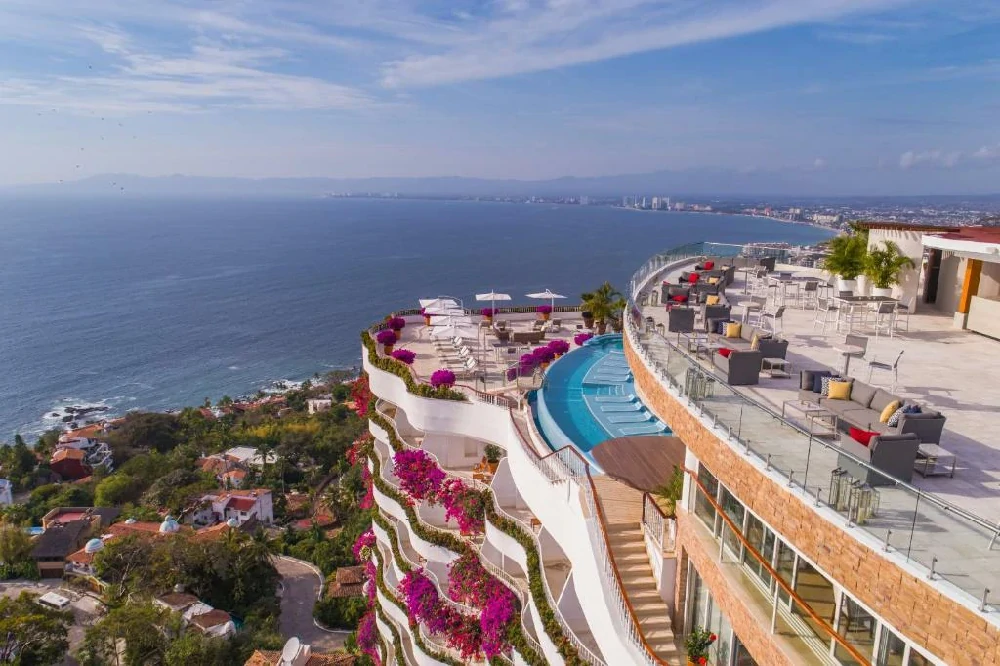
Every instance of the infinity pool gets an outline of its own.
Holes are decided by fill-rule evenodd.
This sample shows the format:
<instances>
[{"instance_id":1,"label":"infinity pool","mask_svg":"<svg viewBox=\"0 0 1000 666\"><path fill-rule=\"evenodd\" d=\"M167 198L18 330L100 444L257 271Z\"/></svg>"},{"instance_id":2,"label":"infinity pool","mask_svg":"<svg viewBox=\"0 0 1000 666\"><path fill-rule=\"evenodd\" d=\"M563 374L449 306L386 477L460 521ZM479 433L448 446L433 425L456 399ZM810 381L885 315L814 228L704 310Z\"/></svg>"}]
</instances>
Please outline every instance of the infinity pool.
<instances>
[{"instance_id":1,"label":"infinity pool","mask_svg":"<svg viewBox=\"0 0 1000 666\"><path fill-rule=\"evenodd\" d=\"M554 451L571 443L592 461L589 451L598 444L608 439L625 436L670 434L669 428L646 408L635 394L633 377L624 355L621 335L605 335L593 339L584 346L567 354L550 366L543 385L531 398L536 424Z\"/></svg>"}]
</instances>

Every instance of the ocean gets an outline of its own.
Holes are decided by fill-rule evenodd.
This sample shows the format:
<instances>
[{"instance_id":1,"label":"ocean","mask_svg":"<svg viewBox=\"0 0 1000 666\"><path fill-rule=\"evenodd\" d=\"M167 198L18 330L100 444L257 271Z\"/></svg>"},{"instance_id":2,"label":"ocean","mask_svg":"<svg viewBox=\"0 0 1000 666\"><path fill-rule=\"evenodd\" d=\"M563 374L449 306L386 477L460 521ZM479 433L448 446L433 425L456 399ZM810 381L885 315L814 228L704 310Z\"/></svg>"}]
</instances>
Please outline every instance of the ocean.
<instances>
[{"instance_id":1,"label":"ocean","mask_svg":"<svg viewBox=\"0 0 1000 666\"><path fill-rule=\"evenodd\" d=\"M198 200L115 198L111 199L50 200L0 199L0 441L10 441L17 431L29 438L60 424L61 409L69 405L106 405L114 415L132 409L167 409L254 392L280 379L304 379L317 372L360 366L360 330L394 308L417 307L417 298L451 295L473 304L474 293L492 290L513 294L513 304L531 304L522 294L550 288L577 303L579 294L607 280L624 289L631 273L656 251L698 240L739 243L753 241L817 242L830 234L820 229L740 216L626 211L609 207L433 201L340 199Z\"/></svg>"}]
</instances>

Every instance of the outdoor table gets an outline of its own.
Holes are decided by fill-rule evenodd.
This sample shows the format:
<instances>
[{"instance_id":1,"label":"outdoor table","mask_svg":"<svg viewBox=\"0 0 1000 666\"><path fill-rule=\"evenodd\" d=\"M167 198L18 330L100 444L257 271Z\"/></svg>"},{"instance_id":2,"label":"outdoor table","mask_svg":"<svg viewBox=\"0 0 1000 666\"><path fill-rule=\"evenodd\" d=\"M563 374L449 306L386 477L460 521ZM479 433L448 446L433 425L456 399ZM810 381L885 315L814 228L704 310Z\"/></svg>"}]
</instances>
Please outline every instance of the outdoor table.
<instances>
[{"instance_id":1,"label":"outdoor table","mask_svg":"<svg viewBox=\"0 0 1000 666\"><path fill-rule=\"evenodd\" d=\"M838 318L838 330L840 330L840 323L846 323L849 333L854 332L855 316L857 308L866 307L872 304L879 304L887 302L899 303L897 299L885 296L867 296L857 295L855 296L836 297L836 301L840 304Z\"/></svg>"},{"instance_id":2,"label":"outdoor table","mask_svg":"<svg viewBox=\"0 0 1000 666\"><path fill-rule=\"evenodd\" d=\"M947 475L954 477L957 456L951 452L935 444L927 443L921 443L918 447L918 453L914 465L914 469L923 476Z\"/></svg>"}]
</instances>

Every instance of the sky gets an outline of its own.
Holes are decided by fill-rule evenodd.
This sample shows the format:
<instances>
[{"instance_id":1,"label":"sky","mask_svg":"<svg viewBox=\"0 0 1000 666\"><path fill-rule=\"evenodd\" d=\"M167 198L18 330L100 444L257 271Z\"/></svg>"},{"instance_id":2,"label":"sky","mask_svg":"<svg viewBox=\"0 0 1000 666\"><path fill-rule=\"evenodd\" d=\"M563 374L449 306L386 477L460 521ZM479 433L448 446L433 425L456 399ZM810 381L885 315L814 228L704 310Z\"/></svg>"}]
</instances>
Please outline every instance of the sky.
<instances>
[{"instance_id":1,"label":"sky","mask_svg":"<svg viewBox=\"0 0 1000 666\"><path fill-rule=\"evenodd\" d=\"M104 173L258 177L281 176L455 176L532 179L669 171L726 170L804 179L834 193L914 191L929 193L999 192L1000 183L1000 2L993 0L440 0L0 0L0 185L72 180Z\"/></svg>"}]
</instances>

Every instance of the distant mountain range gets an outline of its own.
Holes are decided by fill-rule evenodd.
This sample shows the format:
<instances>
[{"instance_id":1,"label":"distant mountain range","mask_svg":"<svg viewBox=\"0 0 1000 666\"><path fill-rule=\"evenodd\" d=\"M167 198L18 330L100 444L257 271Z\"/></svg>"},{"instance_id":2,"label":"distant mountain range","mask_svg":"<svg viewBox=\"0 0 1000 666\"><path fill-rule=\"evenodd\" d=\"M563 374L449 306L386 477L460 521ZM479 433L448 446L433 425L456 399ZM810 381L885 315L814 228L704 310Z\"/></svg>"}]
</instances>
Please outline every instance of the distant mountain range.
<instances>
[{"instance_id":1,"label":"distant mountain range","mask_svg":"<svg viewBox=\"0 0 1000 666\"><path fill-rule=\"evenodd\" d=\"M963 193L979 197L995 190L996 180L987 178L978 186L982 171L971 177L968 171L908 171L858 170L834 172L826 170L744 171L717 169L692 169L688 170L596 177L566 177L548 180L485 179L460 177L388 177L349 179L327 178L236 178L175 175L150 177L127 174L104 174L74 181L0 188L0 193L53 196L64 195L120 195L122 190L135 195L189 196L210 196L214 195L319 197L332 194L395 193L404 196L449 196L464 197L487 196L567 196L616 197L625 195L685 197L734 197L793 196L797 197L860 196L926 196L928 192ZM932 173L938 186L933 188L926 181Z\"/></svg>"}]
</instances>

